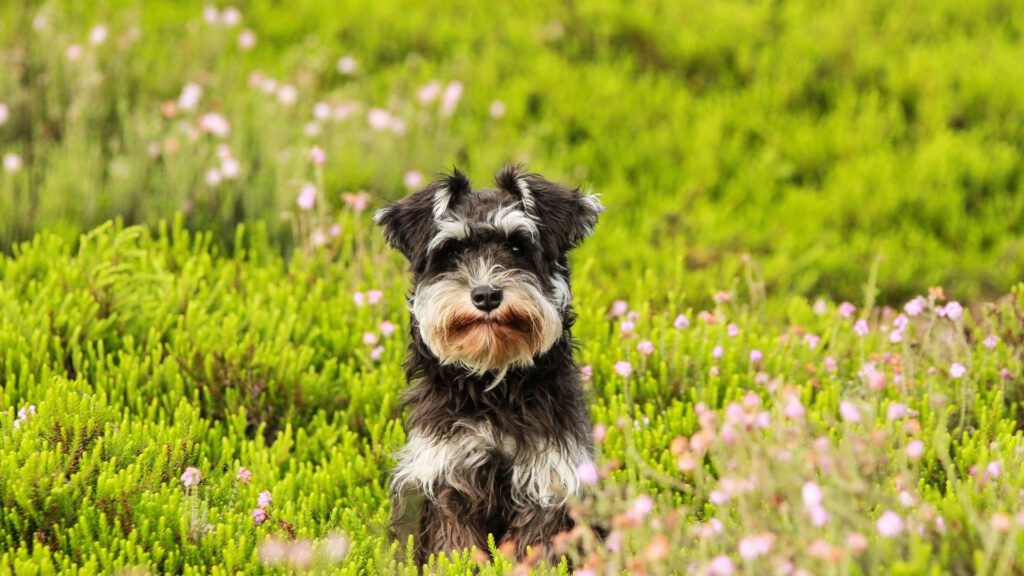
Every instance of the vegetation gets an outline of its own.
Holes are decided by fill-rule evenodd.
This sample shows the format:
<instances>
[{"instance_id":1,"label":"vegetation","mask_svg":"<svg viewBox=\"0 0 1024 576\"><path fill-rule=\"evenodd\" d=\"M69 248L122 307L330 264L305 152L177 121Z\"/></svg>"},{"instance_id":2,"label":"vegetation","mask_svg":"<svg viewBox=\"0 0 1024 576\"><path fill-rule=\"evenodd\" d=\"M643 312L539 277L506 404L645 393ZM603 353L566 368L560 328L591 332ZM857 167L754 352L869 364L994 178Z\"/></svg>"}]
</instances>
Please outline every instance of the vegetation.
<instances>
[{"instance_id":1,"label":"vegetation","mask_svg":"<svg viewBox=\"0 0 1024 576\"><path fill-rule=\"evenodd\" d=\"M1024 226L1021 36L1024 14L1014 2L906 2L631 2L507 3L252 1L242 9L193 3L14 1L0 5L0 496L0 573L324 571L415 574L404 544L388 540L386 483L392 453L404 440L401 418L408 279L370 220L371 211L456 163L481 185L509 159L554 179L593 187L610 210L573 260L581 360L589 377L600 458L584 496L572 502L581 527L558 541L580 573L1009 574L1024 570L1023 436ZM445 573L568 572L570 568L515 563L496 549L437 559L428 571ZM603 542L588 531L593 524L612 529Z\"/></svg>"}]
</instances>

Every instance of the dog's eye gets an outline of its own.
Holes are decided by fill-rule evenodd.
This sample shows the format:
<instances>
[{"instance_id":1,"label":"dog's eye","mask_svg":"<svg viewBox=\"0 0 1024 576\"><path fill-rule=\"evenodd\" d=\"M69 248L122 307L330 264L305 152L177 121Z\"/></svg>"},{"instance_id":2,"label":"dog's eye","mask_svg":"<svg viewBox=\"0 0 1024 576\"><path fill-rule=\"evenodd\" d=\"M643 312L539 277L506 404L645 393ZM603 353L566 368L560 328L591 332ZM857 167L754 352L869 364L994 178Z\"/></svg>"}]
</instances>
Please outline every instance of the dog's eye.
<instances>
[{"instance_id":1,"label":"dog's eye","mask_svg":"<svg viewBox=\"0 0 1024 576\"><path fill-rule=\"evenodd\" d=\"M507 249L513 254L518 255L523 254L525 251L523 239L514 236L509 238L506 242Z\"/></svg>"}]
</instances>

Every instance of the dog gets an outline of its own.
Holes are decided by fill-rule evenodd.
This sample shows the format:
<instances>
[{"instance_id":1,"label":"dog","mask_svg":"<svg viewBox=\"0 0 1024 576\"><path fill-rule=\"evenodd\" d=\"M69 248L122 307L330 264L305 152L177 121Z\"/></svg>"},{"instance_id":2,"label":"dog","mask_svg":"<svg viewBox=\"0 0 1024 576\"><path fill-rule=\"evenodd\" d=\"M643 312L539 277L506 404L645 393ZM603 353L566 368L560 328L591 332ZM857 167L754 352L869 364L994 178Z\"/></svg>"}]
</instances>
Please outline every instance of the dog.
<instances>
[{"instance_id":1,"label":"dog","mask_svg":"<svg viewBox=\"0 0 1024 576\"><path fill-rule=\"evenodd\" d=\"M472 190L470 182L458 169L377 212L375 218L389 244L407 257L414 280L409 300L411 341L405 366L409 388L405 395L407 443L398 453L390 484L393 534L403 543L413 534L416 560L422 566L433 554L469 549L487 550L489 533L502 548L511 547L519 560L526 556L528 547L547 551L553 536L574 526L565 502L580 491L577 467L593 461L592 429L571 331L574 321L567 254L592 233L604 208L597 197L525 172L521 166L507 166L496 175L496 188Z\"/></svg>"}]
</instances>

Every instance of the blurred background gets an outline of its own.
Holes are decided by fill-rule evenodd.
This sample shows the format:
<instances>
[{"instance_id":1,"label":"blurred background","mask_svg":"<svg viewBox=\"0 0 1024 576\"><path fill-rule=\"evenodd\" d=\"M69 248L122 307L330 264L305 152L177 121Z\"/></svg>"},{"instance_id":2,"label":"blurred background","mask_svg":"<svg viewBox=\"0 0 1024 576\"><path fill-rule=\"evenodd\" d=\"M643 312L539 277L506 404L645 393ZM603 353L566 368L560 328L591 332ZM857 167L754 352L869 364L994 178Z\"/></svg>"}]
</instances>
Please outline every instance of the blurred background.
<instances>
[{"instance_id":1,"label":"blurred background","mask_svg":"<svg viewBox=\"0 0 1024 576\"><path fill-rule=\"evenodd\" d=\"M114 217L151 226L180 214L188 228L212 231L214 243L231 252L238 223L261 221L284 255L358 240L371 232L369 213L457 164L483 187L506 161L525 162L535 172L600 192L609 209L597 236L581 250L595 261L588 274L623 289L651 270L667 290L687 291L697 304L746 273L755 276L767 292L859 299L874 270L882 301L899 303L935 284L967 301L998 296L1024 275L1024 196L1021 192L1024 131L1024 12L1004 0L867 1L643 1L593 0L481 2L258 0L236 3L7 0L0 5L0 247L6 253L41 229L71 237Z\"/></svg>"}]
</instances>

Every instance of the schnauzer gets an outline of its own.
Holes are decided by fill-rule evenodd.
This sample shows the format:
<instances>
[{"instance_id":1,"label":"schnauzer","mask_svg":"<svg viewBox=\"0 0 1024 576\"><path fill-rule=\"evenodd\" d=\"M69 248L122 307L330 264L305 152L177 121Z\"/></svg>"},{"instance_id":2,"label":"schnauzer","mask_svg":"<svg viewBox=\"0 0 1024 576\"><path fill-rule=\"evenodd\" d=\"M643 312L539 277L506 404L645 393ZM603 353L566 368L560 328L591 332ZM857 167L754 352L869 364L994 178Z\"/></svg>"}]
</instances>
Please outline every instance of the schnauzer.
<instances>
[{"instance_id":1,"label":"schnauzer","mask_svg":"<svg viewBox=\"0 0 1024 576\"><path fill-rule=\"evenodd\" d=\"M577 467L592 460L591 427L571 334L574 321L567 254L591 234L603 209L596 197L508 166L496 176L496 189L471 190L470 181L458 170L380 211L374 216L389 243L408 259L415 280L410 299L411 341L406 363L407 444L400 450L390 486L394 535L402 539L414 534L416 561L424 564L432 554L475 547L486 552L489 534L523 558L528 546L545 547L556 534L572 527L565 500L580 490Z\"/></svg>"}]
</instances>

